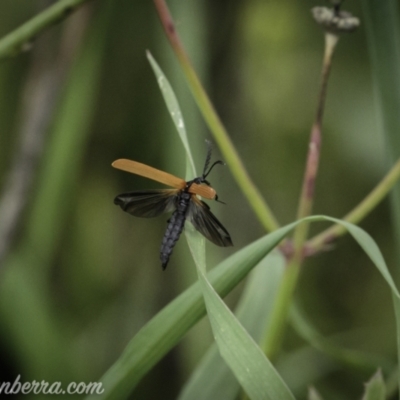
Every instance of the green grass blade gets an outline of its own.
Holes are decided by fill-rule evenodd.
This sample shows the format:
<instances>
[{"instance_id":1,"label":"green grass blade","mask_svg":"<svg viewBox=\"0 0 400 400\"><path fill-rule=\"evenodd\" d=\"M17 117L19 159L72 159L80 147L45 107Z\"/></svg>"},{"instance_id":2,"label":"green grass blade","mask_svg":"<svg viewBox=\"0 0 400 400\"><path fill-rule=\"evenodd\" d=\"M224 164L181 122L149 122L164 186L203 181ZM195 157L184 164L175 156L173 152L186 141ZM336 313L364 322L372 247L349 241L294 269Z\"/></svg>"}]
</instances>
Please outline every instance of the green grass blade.
<instances>
[{"instance_id":1,"label":"green grass blade","mask_svg":"<svg viewBox=\"0 0 400 400\"><path fill-rule=\"evenodd\" d=\"M188 159L188 163L187 167L189 176L192 177L196 176L196 171L187 136L184 122L180 107L175 95L169 82L165 76L163 72L149 51L147 51L146 54L149 61L157 79L160 89L177 130L186 152Z\"/></svg>"},{"instance_id":2,"label":"green grass blade","mask_svg":"<svg viewBox=\"0 0 400 400\"><path fill-rule=\"evenodd\" d=\"M0 60L14 56L23 51L24 51L24 46L28 45L44 30L68 17L73 10L88 0L61 0L48 7L43 11L4 37L0 41Z\"/></svg>"},{"instance_id":3,"label":"green grass blade","mask_svg":"<svg viewBox=\"0 0 400 400\"><path fill-rule=\"evenodd\" d=\"M208 313L215 339L219 348L221 355L233 372L243 388L251 399L255 400L294 399L289 389L262 351L218 295L208 280L198 267L199 276Z\"/></svg>"},{"instance_id":4,"label":"green grass blade","mask_svg":"<svg viewBox=\"0 0 400 400\"><path fill-rule=\"evenodd\" d=\"M40 257L42 265L47 265L50 259L67 220L69 203L75 192L73 189L79 173L90 132L90 126L95 110L105 46L105 39L110 16L111 2L104 2L104 10L93 23L85 44L72 69L63 101L55 119L53 130L43 162L43 168L40 175L40 180L28 225L27 240L38 258Z\"/></svg>"},{"instance_id":5,"label":"green grass blade","mask_svg":"<svg viewBox=\"0 0 400 400\"><path fill-rule=\"evenodd\" d=\"M392 277L389 271L382 255L377 245L370 235L362 229L357 226L347 222L333 218L324 216L312 217L309 219L315 220L319 220L323 219L332 221L343 225L353 237L359 244L364 251L375 265L382 275L388 284L394 294L400 299L400 295Z\"/></svg>"},{"instance_id":6,"label":"green grass blade","mask_svg":"<svg viewBox=\"0 0 400 400\"><path fill-rule=\"evenodd\" d=\"M207 311L218 346L223 357L251 398L262 400L268 394L270 399L289 399L294 398L272 365L267 359L261 350L230 311L215 291L206 276L205 246L204 237L197 232L192 225L186 224L185 232L189 247L196 264L198 275L206 305ZM155 74L166 103L186 151L187 155L187 175L194 175L195 169L180 108L175 95L168 81L155 61L148 51L147 55Z\"/></svg>"},{"instance_id":7,"label":"green grass blade","mask_svg":"<svg viewBox=\"0 0 400 400\"><path fill-rule=\"evenodd\" d=\"M186 235L197 269L199 280L212 330L221 355L243 388L251 399L295 399L290 391L275 369L255 342L225 304L213 287L212 283L207 279L205 262L204 241L198 232L192 228L186 230ZM269 238L268 252L274 248L292 228L296 224L291 224L274 232L265 238Z\"/></svg>"},{"instance_id":8,"label":"green grass blade","mask_svg":"<svg viewBox=\"0 0 400 400\"><path fill-rule=\"evenodd\" d=\"M125 399L130 392L134 389L144 375L173 347L178 343L189 329L205 315L205 306L199 282L197 282L170 303L145 325L130 342L121 356L101 379L105 389L104 393L92 398L101 399ZM291 224L256 241L229 257L208 273L208 280L222 298L231 291L252 269L256 265L281 241L284 236L288 234L295 224Z\"/></svg>"},{"instance_id":9,"label":"green grass blade","mask_svg":"<svg viewBox=\"0 0 400 400\"><path fill-rule=\"evenodd\" d=\"M251 399L294 399L289 389L259 347L225 304L213 287L212 283L207 279L205 263L204 245L200 240L200 234L192 229L187 229L186 234L191 252L196 264L199 280L212 330L221 355L243 388ZM288 226L268 235L269 243L266 247L271 251L290 230L292 226Z\"/></svg>"},{"instance_id":10,"label":"green grass blade","mask_svg":"<svg viewBox=\"0 0 400 400\"><path fill-rule=\"evenodd\" d=\"M218 293L219 288L214 289L215 282L209 281L206 270L204 238L188 223L186 235L198 272L199 282L180 296L148 323L131 342L121 358L115 363L102 380L105 388L102 398L124 398L134 387L145 373L173 346L204 312L204 306L201 296L201 290L214 335L221 355L251 399L294 399L293 395L275 369L258 346L222 300ZM328 217L319 216L302 219L277 230L232 256L215 271L221 271L226 264L231 268L225 274L239 271L244 263L250 269L275 247L295 226L304 221L331 220L345 226L375 264L391 288L395 296L396 316L400 314L400 296L377 245L369 235L355 225ZM180 108L169 82L151 55L146 53L150 62L169 110L187 154L187 174L194 173L195 169ZM250 254L249 248L256 248L262 241L265 245L260 252ZM243 263L243 254L248 255L254 262ZM226 290L228 281L225 275L223 282Z\"/></svg>"},{"instance_id":11,"label":"green grass blade","mask_svg":"<svg viewBox=\"0 0 400 400\"><path fill-rule=\"evenodd\" d=\"M243 388L251 399L256 400L295 399L282 379L256 343L251 337L218 295L201 269L201 267L198 267L199 277L203 292L208 314L216 341L221 355L233 372Z\"/></svg>"},{"instance_id":12,"label":"green grass blade","mask_svg":"<svg viewBox=\"0 0 400 400\"><path fill-rule=\"evenodd\" d=\"M315 217L310 217L309 220L319 220L323 219L332 221L340 224L344 226L358 243L378 269L391 289L395 312L397 332L396 332L398 356L398 361L400 364L400 294L389 271L381 253L375 242L370 236L370 235L360 228L350 223L330 217L320 216ZM398 380L399 386L400 388L400 373L399 371Z\"/></svg>"},{"instance_id":13,"label":"green grass blade","mask_svg":"<svg viewBox=\"0 0 400 400\"><path fill-rule=\"evenodd\" d=\"M155 316L149 323L145 325L131 341L122 355L101 380L105 389L104 394L95 397L99 399L124 399L131 392L141 379L184 335L205 313L204 303L199 281L184 292ZM301 221L297 221L279 229L267 235L234 254L223 262L208 274L208 281L218 294L223 297L267 254ZM393 291L397 322L400 322L400 297L381 254L373 239L365 232L356 226L334 218L322 216L307 217L311 221L332 221L344 225L373 261ZM236 320L231 322L233 316L225 317L230 311L216 299L215 292L211 294L212 289L208 283L202 277L202 286L206 293L208 303L214 311L210 314L210 318L220 338L223 334L220 329L224 323L229 325L238 324ZM248 344L249 338L243 338L243 332L239 332L234 341L242 339L242 343ZM223 344L224 352L229 352L229 343ZM221 322L215 319L221 314ZM257 346L252 342L249 347ZM253 356L259 361L259 355ZM400 337L398 328L397 339ZM239 375L242 371L236 371Z\"/></svg>"},{"instance_id":14,"label":"green grass blade","mask_svg":"<svg viewBox=\"0 0 400 400\"><path fill-rule=\"evenodd\" d=\"M200 265L198 269L209 315L215 336L222 355L234 372L240 382L251 398L258 398L261 394L266 395L265 389L262 384L261 374L264 373L268 374L267 382L277 386L272 386L272 392L268 392L271 396L284 395L284 387L279 386L279 376L273 373L273 368L270 369L268 365L264 364L262 370L260 364L256 367L256 360L261 363L261 356L259 359L254 348L246 336L245 331L240 329L240 324L235 320L233 315L228 316L229 312L220 298L214 293L203 272L203 267ZM399 293L390 274L380 251L373 239L364 231L360 228L347 222L324 216L305 218L310 221L323 220L329 220L343 225L360 245L376 266L392 290L396 312L397 323L399 324L400 304L400 298ZM261 372L257 379L253 379L256 371ZM232 330L236 333L236 337L231 335ZM246 358L245 354L249 355L251 354L250 358ZM249 374L249 370L254 372ZM275 388L279 392L274 392ZM270 385L267 390L271 389Z\"/></svg>"},{"instance_id":15,"label":"green grass blade","mask_svg":"<svg viewBox=\"0 0 400 400\"><path fill-rule=\"evenodd\" d=\"M385 139L389 162L393 164L400 156L400 120L397 113L400 108L400 35L399 12L399 4L397 0L362 0L363 11L368 42L368 46L372 68L372 74L376 97L376 105L379 116L380 127ZM400 243L400 183L396 184L391 196L397 242Z\"/></svg>"},{"instance_id":16,"label":"green grass blade","mask_svg":"<svg viewBox=\"0 0 400 400\"><path fill-rule=\"evenodd\" d=\"M386 398L386 390L384 381L380 370L378 370L370 380L366 383L365 388L365 392L363 396L362 400L385 400Z\"/></svg>"},{"instance_id":17,"label":"green grass blade","mask_svg":"<svg viewBox=\"0 0 400 400\"><path fill-rule=\"evenodd\" d=\"M259 340L268 323L269 314L283 273L284 265L284 260L278 252L272 252L257 265L248 280L235 313L238 319L255 340ZM239 383L220 355L216 344L213 344L194 371L189 380L183 389L178 399L183 400L235 399L240 389Z\"/></svg>"},{"instance_id":18,"label":"green grass blade","mask_svg":"<svg viewBox=\"0 0 400 400\"><path fill-rule=\"evenodd\" d=\"M397 110L400 109L400 31L398 2L394 0L381 1L377 0L362 0L364 15L375 90L377 95L377 106L380 118L380 125L386 140L389 159L392 163L400 157L400 137L398 133L400 129L400 123ZM391 195L396 241L400 243L400 182L394 188ZM397 290L391 279L387 280L384 275L393 292L393 299L396 318L398 350L398 359L400 364L400 303ZM398 250L398 257L400 260L400 254ZM398 380L400 387L400 374Z\"/></svg>"},{"instance_id":19,"label":"green grass blade","mask_svg":"<svg viewBox=\"0 0 400 400\"><path fill-rule=\"evenodd\" d=\"M58 240L67 222L68 214L68 202L75 193L74 187L82 158L90 131L89 127L94 111L105 48L105 42L110 15L110 2L104 2L90 26L82 48L72 68L53 128L52 136L47 139L49 143L42 161L42 168L35 191L31 212L27 222L27 231L19 248L10 256L5 267L5 275L1 281L0 294L0 310L1 318L11 338L10 342L14 347L15 354L22 360L33 378L42 377L49 381L60 379L61 370L65 379L77 379L81 374L84 363L78 362L84 354L77 354L70 347L71 339L70 334L58 318L59 311L49 290L48 274Z\"/></svg>"}]
</instances>

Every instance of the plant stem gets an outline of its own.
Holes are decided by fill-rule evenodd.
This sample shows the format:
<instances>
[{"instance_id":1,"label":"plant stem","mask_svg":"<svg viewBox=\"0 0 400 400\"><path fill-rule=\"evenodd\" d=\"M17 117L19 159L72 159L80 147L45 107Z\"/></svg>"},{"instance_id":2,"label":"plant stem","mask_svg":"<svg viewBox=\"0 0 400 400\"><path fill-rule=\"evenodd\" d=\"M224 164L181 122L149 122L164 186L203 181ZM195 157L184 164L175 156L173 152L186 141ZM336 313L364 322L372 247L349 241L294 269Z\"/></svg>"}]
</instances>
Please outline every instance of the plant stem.
<instances>
[{"instance_id":1,"label":"plant stem","mask_svg":"<svg viewBox=\"0 0 400 400\"><path fill-rule=\"evenodd\" d=\"M176 54L187 80L190 89L195 99L204 118L215 138L227 163L231 169L233 175L254 211L260 221L268 232L277 229L279 225L271 210L252 181L243 164L235 148L230 139L226 130L218 116L201 83L180 40L173 21L167 6L164 0L154 0L157 11L163 27L173 49Z\"/></svg>"},{"instance_id":2,"label":"plant stem","mask_svg":"<svg viewBox=\"0 0 400 400\"><path fill-rule=\"evenodd\" d=\"M294 234L294 254L288 261L287 267L279 290L271 317L271 320L264 340L263 347L264 351L268 358L273 358L279 350L289 311L294 292L298 279L303 256L303 246L307 236L309 226L309 222L304 222L296 227ZM339 37L331 33L327 32L325 35L325 49L322 68L322 76L315 120L311 130L310 141L301 195L299 203L297 218L300 219L309 216L312 211L315 183L318 170L321 144L321 128L326 96L327 86L333 54Z\"/></svg>"},{"instance_id":3,"label":"plant stem","mask_svg":"<svg viewBox=\"0 0 400 400\"><path fill-rule=\"evenodd\" d=\"M318 171L322 136L322 125L323 113L325 105L327 86L331 67L332 59L336 45L338 41L338 36L330 33L325 33L325 50L322 69L322 78L315 121L312 128L310 138L306 167L297 215L297 220L311 215L313 205L315 184ZM300 224L295 230L294 237L294 243L295 253L301 252L304 242L306 239L309 227L309 223Z\"/></svg>"},{"instance_id":4,"label":"plant stem","mask_svg":"<svg viewBox=\"0 0 400 400\"><path fill-rule=\"evenodd\" d=\"M31 48L31 43L38 34L50 26L59 22L65 18L80 5L88 1L89 0L59 0L54 4L35 16L0 40L0 59L11 57Z\"/></svg>"},{"instance_id":5,"label":"plant stem","mask_svg":"<svg viewBox=\"0 0 400 400\"><path fill-rule=\"evenodd\" d=\"M345 221L356 224L366 217L386 196L400 178L400 159L396 163L376 187L372 190L368 196L351 211L342 218ZM317 235L306 243L306 249L307 254L313 254L324 249L326 246L348 231L341 225L336 224Z\"/></svg>"}]
</instances>

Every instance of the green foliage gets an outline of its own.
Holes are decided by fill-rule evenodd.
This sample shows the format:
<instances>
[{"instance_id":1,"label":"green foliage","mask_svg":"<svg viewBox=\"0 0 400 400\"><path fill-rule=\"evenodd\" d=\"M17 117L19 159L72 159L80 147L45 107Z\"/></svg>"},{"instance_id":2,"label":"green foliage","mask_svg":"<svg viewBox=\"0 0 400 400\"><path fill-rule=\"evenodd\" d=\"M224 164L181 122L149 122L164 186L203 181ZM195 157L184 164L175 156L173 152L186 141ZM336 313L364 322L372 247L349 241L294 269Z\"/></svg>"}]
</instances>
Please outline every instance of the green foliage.
<instances>
[{"instance_id":1,"label":"green foliage","mask_svg":"<svg viewBox=\"0 0 400 400\"><path fill-rule=\"evenodd\" d=\"M386 394L385 385L381 372L378 370L374 376L367 382L365 390L365 393L363 397L363 400L383 400L386 398Z\"/></svg>"},{"instance_id":2,"label":"green foliage","mask_svg":"<svg viewBox=\"0 0 400 400\"><path fill-rule=\"evenodd\" d=\"M379 116L379 128L385 139L388 159L391 164L400 157L400 141L398 133L400 128L398 116L396 111L400 106L400 75L398 67L400 60L400 43L399 39L400 35L400 28L398 19L399 11L398 2L392 0L382 3L376 0L363 0L362 2L365 19L367 36L375 90L377 97L376 105ZM400 240L400 184L396 184L392 194L392 205L395 222L394 226L397 237L397 241Z\"/></svg>"},{"instance_id":3,"label":"green foliage","mask_svg":"<svg viewBox=\"0 0 400 400\"><path fill-rule=\"evenodd\" d=\"M173 14L190 58L197 60L192 70L179 47L182 75L167 50L151 3L96 1L71 16L66 12L84 0L61 0L0 40L0 58L9 57L0 66L1 169L4 177L17 141L19 119L24 119L26 105L20 99L27 71L46 70L45 57L57 58L55 49L67 49L79 21L84 21L85 39L58 96L56 111L42 131L48 134L32 192L5 263L0 288L0 333L6 355L3 367L9 374L0 380L12 382L19 373L23 380L74 381L101 381L106 389L98 399L158 398L188 400L249 398L254 399L361 398L363 380L367 382L363 399L389 399L397 390L399 379L395 354L400 351L400 295L382 254L390 265L397 265L390 232L387 205L383 203L361 227L336 218L317 216L293 222L307 144L306 135L315 107L322 39L308 14L308 3L252 0L225 4L174 6ZM158 248L166 221L140 220L123 215L112 203L113 196L130 188L150 187L151 183L110 169L113 158L128 157L183 176L183 148L186 153L186 180L195 177L195 161L202 153L206 130L188 104L182 85L184 75L215 140L240 188L239 192L227 169L213 172L210 179L227 206L211 205L233 236L236 247L232 250L210 247L207 265L217 266L206 272L205 239L188 224L185 230L191 258L182 239L165 274L158 268ZM341 39L333 67L324 126L321 168L315 197L317 214L342 215L361 201L385 173L373 116L363 33ZM383 128L391 151L391 162L397 159L398 47L397 4L363 0L368 42ZM385 280L373 273L361 251L344 240L333 251L298 260L296 274L289 276L288 266L292 260L290 236L294 227L304 222L328 221L346 228ZM46 57L34 48L33 53L19 54L19 50L51 24L66 19L45 33L54 40L46 49ZM11 7L0 4L0 21L25 22L16 17L27 13L23 0L14 0ZM278 319L281 325L274 359L268 359L261 350ZM143 50L150 47L166 74L147 51L147 55L177 131L178 140L162 103ZM287 290L283 303L297 306L276 311L282 285L291 278L295 291ZM203 80L216 106L212 106L194 73L199 61L204 69ZM283 226L266 235L259 226L274 230L279 219ZM198 24L186 25L195 11ZM384 187L385 193L393 186L395 178ZM311 234L320 226L312 223ZM176 97L171 88L180 88ZM229 310L237 302L235 314Z\"/></svg>"}]
</instances>

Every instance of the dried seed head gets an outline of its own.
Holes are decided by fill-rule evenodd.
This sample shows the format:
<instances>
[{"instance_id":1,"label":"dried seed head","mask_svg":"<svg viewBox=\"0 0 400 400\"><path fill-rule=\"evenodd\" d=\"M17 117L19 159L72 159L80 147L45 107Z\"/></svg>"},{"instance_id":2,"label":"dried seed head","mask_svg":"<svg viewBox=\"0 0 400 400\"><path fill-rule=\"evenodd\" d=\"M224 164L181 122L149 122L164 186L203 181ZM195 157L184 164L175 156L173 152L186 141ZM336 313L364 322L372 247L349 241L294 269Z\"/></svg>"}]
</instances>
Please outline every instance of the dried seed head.
<instances>
[{"instance_id":1,"label":"dried seed head","mask_svg":"<svg viewBox=\"0 0 400 400\"><path fill-rule=\"evenodd\" d=\"M313 16L317 23L322 26L322 28L328 32L336 34L352 32L359 27L360 23L359 19L348 12L339 10L337 8L331 9L324 7L315 7L311 10L313 15Z\"/></svg>"}]
</instances>

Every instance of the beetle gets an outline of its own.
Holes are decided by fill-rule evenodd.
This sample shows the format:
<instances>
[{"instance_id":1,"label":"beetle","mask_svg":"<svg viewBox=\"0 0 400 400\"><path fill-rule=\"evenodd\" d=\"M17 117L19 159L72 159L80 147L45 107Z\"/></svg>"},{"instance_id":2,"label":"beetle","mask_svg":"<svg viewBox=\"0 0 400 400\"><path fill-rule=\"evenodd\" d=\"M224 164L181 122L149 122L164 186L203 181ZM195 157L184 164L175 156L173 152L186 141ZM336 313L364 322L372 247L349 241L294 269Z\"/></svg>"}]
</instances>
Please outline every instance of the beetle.
<instances>
[{"instance_id":1,"label":"beetle","mask_svg":"<svg viewBox=\"0 0 400 400\"><path fill-rule=\"evenodd\" d=\"M206 199L219 201L216 191L211 186L207 177L215 165L224 163L216 160L209 168L211 157L211 147L208 141L208 151L202 175L188 181L134 160L118 159L112 163L112 167L148 178L172 187L172 189L139 190L121 194L115 197L114 203L120 206L122 210L134 216L148 218L155 217L165 212L173 212L164 235L160 251L160 257L163 270L166 268L174 247L180 236L186 220L190 221L196 229L209 240L220 247L234 246L228 232L211 211L209 206L197 197L200 196Z\"/></svg>"}]
</instances>

